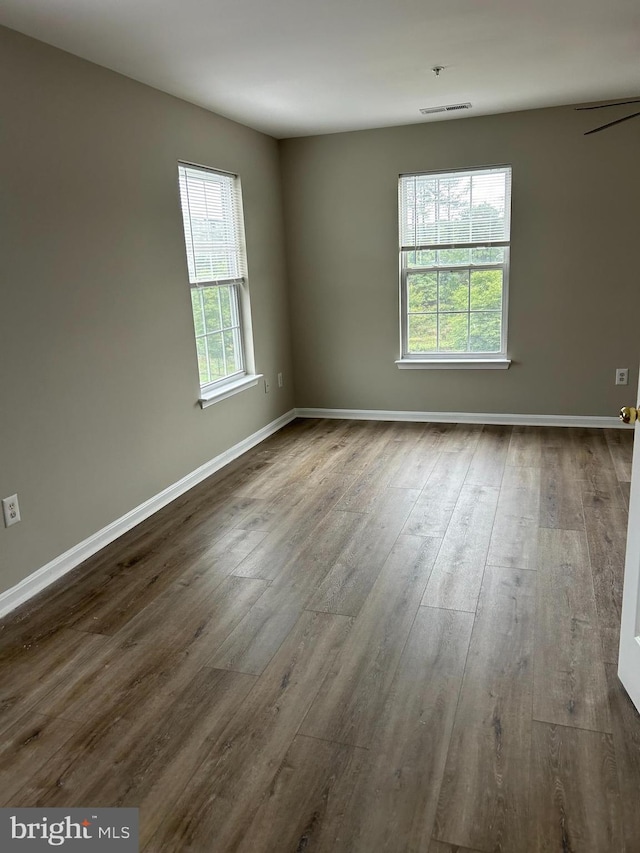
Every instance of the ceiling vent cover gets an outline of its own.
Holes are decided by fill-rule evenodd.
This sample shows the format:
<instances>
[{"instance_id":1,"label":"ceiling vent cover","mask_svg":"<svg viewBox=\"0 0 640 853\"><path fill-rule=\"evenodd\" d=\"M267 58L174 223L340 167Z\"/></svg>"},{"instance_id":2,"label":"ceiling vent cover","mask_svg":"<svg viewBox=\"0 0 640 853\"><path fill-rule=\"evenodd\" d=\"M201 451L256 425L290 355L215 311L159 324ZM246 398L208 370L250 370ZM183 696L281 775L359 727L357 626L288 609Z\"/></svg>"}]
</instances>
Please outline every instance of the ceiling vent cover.
<instances>
[{"instance_id":1,"label":"ceiling vent cover","mask_svg":"<svg viewBox=\"0 0 640 853\"><path fill-rule=\"evenodd\" d=\"M447 112L458 111L471 109L471 102L457 104L440 106L419 109L420 113L424 115Z\"/></svg>"}]
</instances>

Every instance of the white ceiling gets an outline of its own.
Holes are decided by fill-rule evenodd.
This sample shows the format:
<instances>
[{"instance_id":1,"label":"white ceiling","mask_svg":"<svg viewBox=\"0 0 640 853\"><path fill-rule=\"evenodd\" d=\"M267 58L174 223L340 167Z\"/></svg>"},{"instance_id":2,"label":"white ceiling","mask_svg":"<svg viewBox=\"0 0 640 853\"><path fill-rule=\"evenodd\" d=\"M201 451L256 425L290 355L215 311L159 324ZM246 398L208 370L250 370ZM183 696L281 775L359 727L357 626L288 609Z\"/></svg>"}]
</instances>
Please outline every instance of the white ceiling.
<instances>
[{"instance_id":1,"label":"white ceiling","mask_svg":"<svg viewBox=\"0 0 640 853\"><path fill-rule=\"evenodd\" d=\"M284 137L439 120L420 116L421 107L472 101L473 115L640 95L640 0L179 0L0 0L0 23L143 82L278 137ZM437 80L430 70L436 64L446 67Z\"/></svg>"}]
</instances>

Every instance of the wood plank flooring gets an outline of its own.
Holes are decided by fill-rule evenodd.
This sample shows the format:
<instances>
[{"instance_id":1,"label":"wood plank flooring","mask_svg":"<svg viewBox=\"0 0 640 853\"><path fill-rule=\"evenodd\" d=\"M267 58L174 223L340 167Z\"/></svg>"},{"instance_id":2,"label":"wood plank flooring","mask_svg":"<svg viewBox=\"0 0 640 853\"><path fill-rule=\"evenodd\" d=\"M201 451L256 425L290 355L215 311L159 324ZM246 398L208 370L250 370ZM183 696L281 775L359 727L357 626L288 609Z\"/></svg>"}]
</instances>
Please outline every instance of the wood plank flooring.
<instances>
[{"instance_id":1,"label":"wood plank flooring","mask_svg":"<svg viewBox=\"0 0 640 853\"><path fill-rule=\"evenodd\" d=\"M297 420L137 527L0 623L0 806L138 806L142 849L145 853L378 853L639 853L640 719L617 679L616 666L633 432L470 425Z\"/></svg>"}]
</instances>

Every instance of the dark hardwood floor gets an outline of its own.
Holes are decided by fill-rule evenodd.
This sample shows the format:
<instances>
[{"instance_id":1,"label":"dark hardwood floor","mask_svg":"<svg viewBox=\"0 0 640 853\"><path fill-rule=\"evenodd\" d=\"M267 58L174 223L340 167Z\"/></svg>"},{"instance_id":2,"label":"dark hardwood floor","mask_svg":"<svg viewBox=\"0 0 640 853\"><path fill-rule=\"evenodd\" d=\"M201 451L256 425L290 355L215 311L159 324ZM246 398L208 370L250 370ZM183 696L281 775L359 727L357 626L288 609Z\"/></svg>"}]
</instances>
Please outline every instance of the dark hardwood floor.
<instances>
[{"instance_id":1,"label":"dark hardwood floor","mask_svg":"<svg viewBox=\"0 0 640 853\"><path fill-rule=\"evenodd\" d=\"M640 719L615 676L633 433L578 429L305 420L295 422L121 538L0 624L0 806L138 806L141 820L141 849L148 853L235 851L281 853L406 853L638 853L640 846Z\"/></svg>"}]
</instances>

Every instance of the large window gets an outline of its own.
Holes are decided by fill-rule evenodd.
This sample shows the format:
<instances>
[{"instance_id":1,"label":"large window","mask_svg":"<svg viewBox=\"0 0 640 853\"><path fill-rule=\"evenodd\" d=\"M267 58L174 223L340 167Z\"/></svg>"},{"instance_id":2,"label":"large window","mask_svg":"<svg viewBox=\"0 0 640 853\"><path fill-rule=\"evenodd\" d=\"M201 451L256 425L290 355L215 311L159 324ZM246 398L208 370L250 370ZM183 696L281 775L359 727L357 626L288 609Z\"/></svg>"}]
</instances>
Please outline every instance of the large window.
<instances>
[{"instance_id":1,"label":"large window","mask_svg":"<svg viewBox=\"0 0 640 853\"><path fill-rule=\"evenodd\" d=\"M399 207L400 219L402 360L426 360L430 361L459 359L472 360L506 358L506 332L510 226L511 167L496 167L452 172L427 173L401 176L399 183Z\"/></svg>"},{"instance_id":2,"label":"large window","mask_svg":"<svg viewBox=\"0 0 640 853\"><path fill-rule=\"evenodd\" d=\"M246 279L246 262L240 189L238 176L179 163L179 182L195 333L201 392L206 394L242 377L246 373L241 310L242 305L241 290Z\"/></svg>"}]
</instances>

